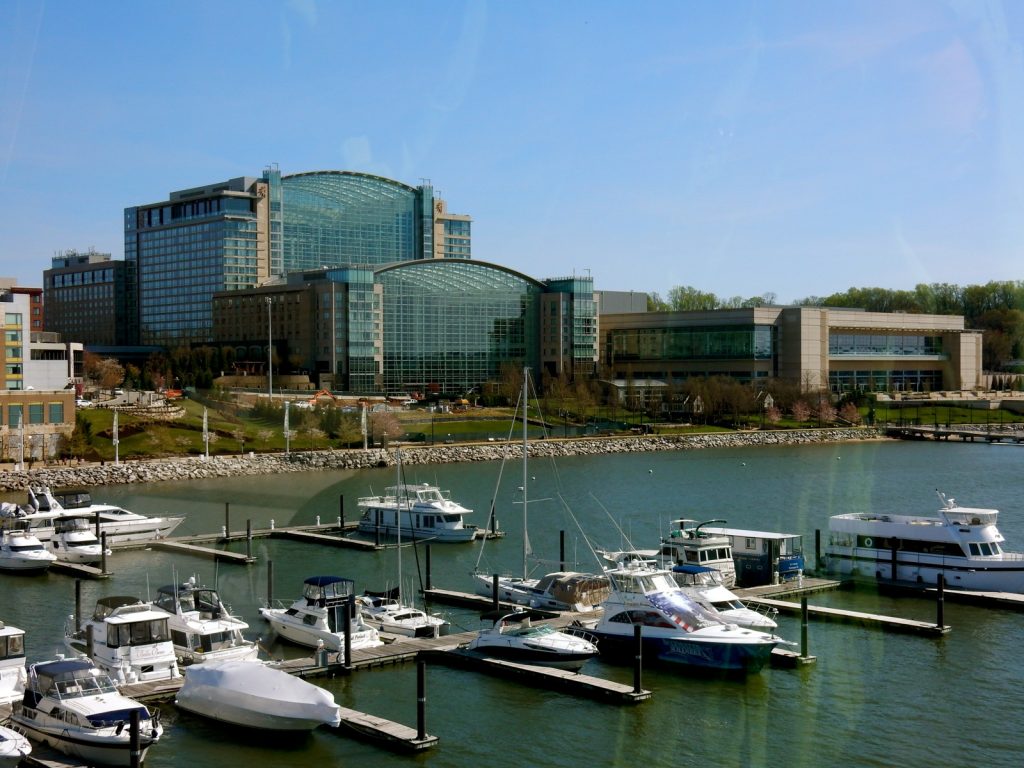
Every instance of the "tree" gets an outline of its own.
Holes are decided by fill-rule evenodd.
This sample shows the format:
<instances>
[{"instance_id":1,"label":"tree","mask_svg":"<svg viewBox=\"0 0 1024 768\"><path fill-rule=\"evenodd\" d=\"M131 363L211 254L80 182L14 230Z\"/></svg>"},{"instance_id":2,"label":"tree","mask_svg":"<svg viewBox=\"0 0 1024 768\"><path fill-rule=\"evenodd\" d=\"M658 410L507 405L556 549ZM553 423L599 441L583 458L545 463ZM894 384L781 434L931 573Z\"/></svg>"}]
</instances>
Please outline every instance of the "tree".
<instances>
[{"instance_id":1,"label":"tree","mask_svg":"<svg viewBox=\"0 0 1024 768\"><path fill-rule=\"evenodd\" d=\"M675 286L668 292L668 304L673 311L680 311L713 310L719 307L719 302L715 294L701 291L690 286Z\"/></svg>"},{"instance_id":2,"label":"tree","mask_svg":"<svg viewBox=\"0 0 1024 768\"><path fill-rule=\"evenodd\" d=\"M389 440L398 438L404 434L404 430L395 415L389 412L383 411L371 413L369 428L375 442L380 441L383 447L387 448Z\"/></svg>"},{"instance_id":3,"label":"tree","mask_svg":"<svg viewBox=\"0 0 1024 768\"><path fill-rule=\"evenodd\" d=\"M861 418L858 408L853 402L846 402L840 409L839 416L846 422L852 424L857 424L860 422Z\"/></svg>"},{"instance_id":4,"label":"tree","mask_svg":"<svg viewBox=\"0 0 1024 768\"><path fill-rule=\"evenodd\" d=\"M801 422L806 422L810 416L811 410L805 401L801 400L798 400L793 403L791 410L794 420Z\"/></svg>"}]
</instances>

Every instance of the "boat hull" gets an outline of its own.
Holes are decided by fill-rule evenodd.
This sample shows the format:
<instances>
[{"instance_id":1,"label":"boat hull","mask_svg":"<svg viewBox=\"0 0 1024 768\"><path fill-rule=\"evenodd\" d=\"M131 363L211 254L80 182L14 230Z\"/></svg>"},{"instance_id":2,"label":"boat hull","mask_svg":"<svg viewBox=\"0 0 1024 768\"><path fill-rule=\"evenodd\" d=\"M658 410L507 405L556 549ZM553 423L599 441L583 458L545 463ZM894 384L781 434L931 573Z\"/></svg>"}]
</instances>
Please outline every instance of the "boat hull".
<instances>
[{"instance_id":1,"label":"boat hull","mask_svg":"<svg viewBox=\"0 0 1024 768\"><path fill-rule=\"evenodd\" d=\"M14 730L0 726L0 768L13 768L19 764L22 758L30 754L32 750L29 741L21 734Z\"/></svg>"},{"instance_id":2,"label":"boat hull","mask_svg":"<svg viewBox=\"0 0 1024 768\"><path fill-rule=\"evenodd\" d=\"M775 643L758 642L725 642L703 641L680 635L663 637L644 636L641 641L643 658L670 665L680 665L703 670L732 673L755 673L760 671L770 659ZM635 640L632 635L627 636L610 633L597 629L591 630L601 651L602 656L620 660L632 661L635 655Z\"/></svg>"},{"instance_id":3,"label":"boat hull","mask_svg":"<svg viewBox=\"0 0 1024 768\"><path fill-rule=\"evenodd\" d=\"M38 559L34 558L30 559L14 557L6 557L0 556L0 571L24 574L28 575L42 573L49 569L55 558L49 559Z\"/></svg>"},{"instance_id":4,"label":"boat hull","mask_svg":"<svg viewBox=\"0 0 1024 768\"><path fill-rule=\"evenodd\" d=\"M261 616L266 619L279 637L295 644L316 649L322 647L329 651L342 653L344 649L344 633L333 633L303 624L293 623L284 618L284 611L273 609L264 608L260 610ZM351 646L353 650L363 647L380 646L381 642L367 642L366 638L369 633L360 631L351 633Z\"/></svg>"},{"instance_id":5,"label":"boat hull","mask_svg":"<svg viewBox=\"0 0 1024 768\"><path fill-rule=\"evenodd\" d=\"M959 590L1024 593L1024 560L970 560L966 558L934 557L912 553L898 552L895 580L893 574L891 550L841 547L829 547L826 551L826 565L828 573L841 577L870 582L886 580L918 585L922 588L935 587L940 574L944 577L945 587Z\"/></svg>"},{"instance_id":6,"label":"boat hull","mask_svg":"<svg viewBox=\"0 0 1024 768\"><path fill-rule=\"evenodd\" d=\"M29 738L47 745L69 756L78 758L90 764L98 764L114 766L131 766L130 736L126 727L119 734L113 728L106 728L96 732L86 732L76 729L68 728L66 724L60 721L49 724L37 722L24 714L16 712L12 717L12 722L16 730ZM144 761L147 750L156 740L143 729L140 735L140 761Z\"/></svg>"},{"instance_id":7,"label":"boat hull","mask_svg":"<svg viewBox=\"0 0 1024 768\"><path fill-rule=\"evenodd\" d=\"M475 644L471 643L469 649L479 654L498 659L519 663L552 667L573 671L578 671L590 659L594 658L599 654L592 652L568 653L560 653L497 645Z\"/></svg>"},{"instance_id":8,"label":"boat hull","mask_svg":"<svg viewBox=\"0 0 1024 768\"><path fill-rule=\"evenodd\" d=\"M469 527L451 529L437 528L418 528L402 525L400 535L402 540L407 542L416 540L449 543L461 543L473 541L477 538L477 528ZM378 532L381 537L399 538L398 527L394 525L382 524L378 526L374 522L360 521L356 530L365 535L376 536Z\"/></svg>"}]
</instances>

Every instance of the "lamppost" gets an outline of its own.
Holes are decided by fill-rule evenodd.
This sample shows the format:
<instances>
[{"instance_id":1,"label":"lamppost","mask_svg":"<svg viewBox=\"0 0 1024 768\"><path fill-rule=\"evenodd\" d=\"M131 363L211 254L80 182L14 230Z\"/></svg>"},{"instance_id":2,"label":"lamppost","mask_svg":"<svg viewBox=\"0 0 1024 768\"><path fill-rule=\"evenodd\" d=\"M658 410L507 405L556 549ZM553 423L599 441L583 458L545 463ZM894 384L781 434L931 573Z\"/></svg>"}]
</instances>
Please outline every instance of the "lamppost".
<instances>
[{"instance_id":1,"label":"lamppost","mask_svg":"<svg viewBox=\"0 0 1024 768\"><path fill-rule=\"evenodd\" d=\"M271 403L273 394L272 389L272 358L273 354L272 339L272 297L266 296L266 302L268 313L268 344L267 353L268 357L267 361L268 379L268 393Z\"/></svg>"}]
</instances>

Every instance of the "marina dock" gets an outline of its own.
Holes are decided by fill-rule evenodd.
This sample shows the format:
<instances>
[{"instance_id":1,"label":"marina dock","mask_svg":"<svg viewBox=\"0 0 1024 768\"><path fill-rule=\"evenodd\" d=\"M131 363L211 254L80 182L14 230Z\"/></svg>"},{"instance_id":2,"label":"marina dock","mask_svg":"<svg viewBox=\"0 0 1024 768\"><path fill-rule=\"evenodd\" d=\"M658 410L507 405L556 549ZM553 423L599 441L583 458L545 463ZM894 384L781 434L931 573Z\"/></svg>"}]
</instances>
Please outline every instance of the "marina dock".
<instances>
[{"instance_id":1,"label":"marina dock","mask_svg":"<svg viewBox=\"0 0 1024 768\"><path fill-rule=\"evenodd\" d=\"M636 690L632 687L601 678L561 669L518 663L486 656L465 649L457 649L452 651L441 653L436 652L427 654L429 659L447 665L470 669L536 686L602 701L621 704L636 704L650 699L652 694L647 690Z\"/></svg>"},{"instance_id":2,"label":"marina dock","mask_svg":"<svg viewBox=\"0 0 1024 768\"><path fill-rule=\"evenodd\" d=\"M951 626L875 614L818 606L808 606L808 616L815 618L831 620L900 632L930 636L941 636L951 631ZM781 612L800 614L802 609L801 604L786 601L760 597L747 597L745 602L775 608Z\"/></svg>"}]
</instances>

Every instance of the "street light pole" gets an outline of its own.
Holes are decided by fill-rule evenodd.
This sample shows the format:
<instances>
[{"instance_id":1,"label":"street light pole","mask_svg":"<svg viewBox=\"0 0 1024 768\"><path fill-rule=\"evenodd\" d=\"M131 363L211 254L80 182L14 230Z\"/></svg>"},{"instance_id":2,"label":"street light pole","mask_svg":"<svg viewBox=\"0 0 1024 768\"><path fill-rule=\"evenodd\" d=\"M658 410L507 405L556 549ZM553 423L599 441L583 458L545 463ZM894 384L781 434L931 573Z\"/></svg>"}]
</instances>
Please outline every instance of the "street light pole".
<instances>
[{"instance_id":1,"label":"street light pole","mask_svg":"<svg viewBox=\"0 0 1024 768\"><path fill-rule=\"evenodd\" d=\"M273 394L272 389L272 314L271 310L272 306L272 297L268 296L266 301L268 312L268 345L267 352L268 358L267 362L268 378L268 393L271 403Z\"/></svg>"}]
</instances>

